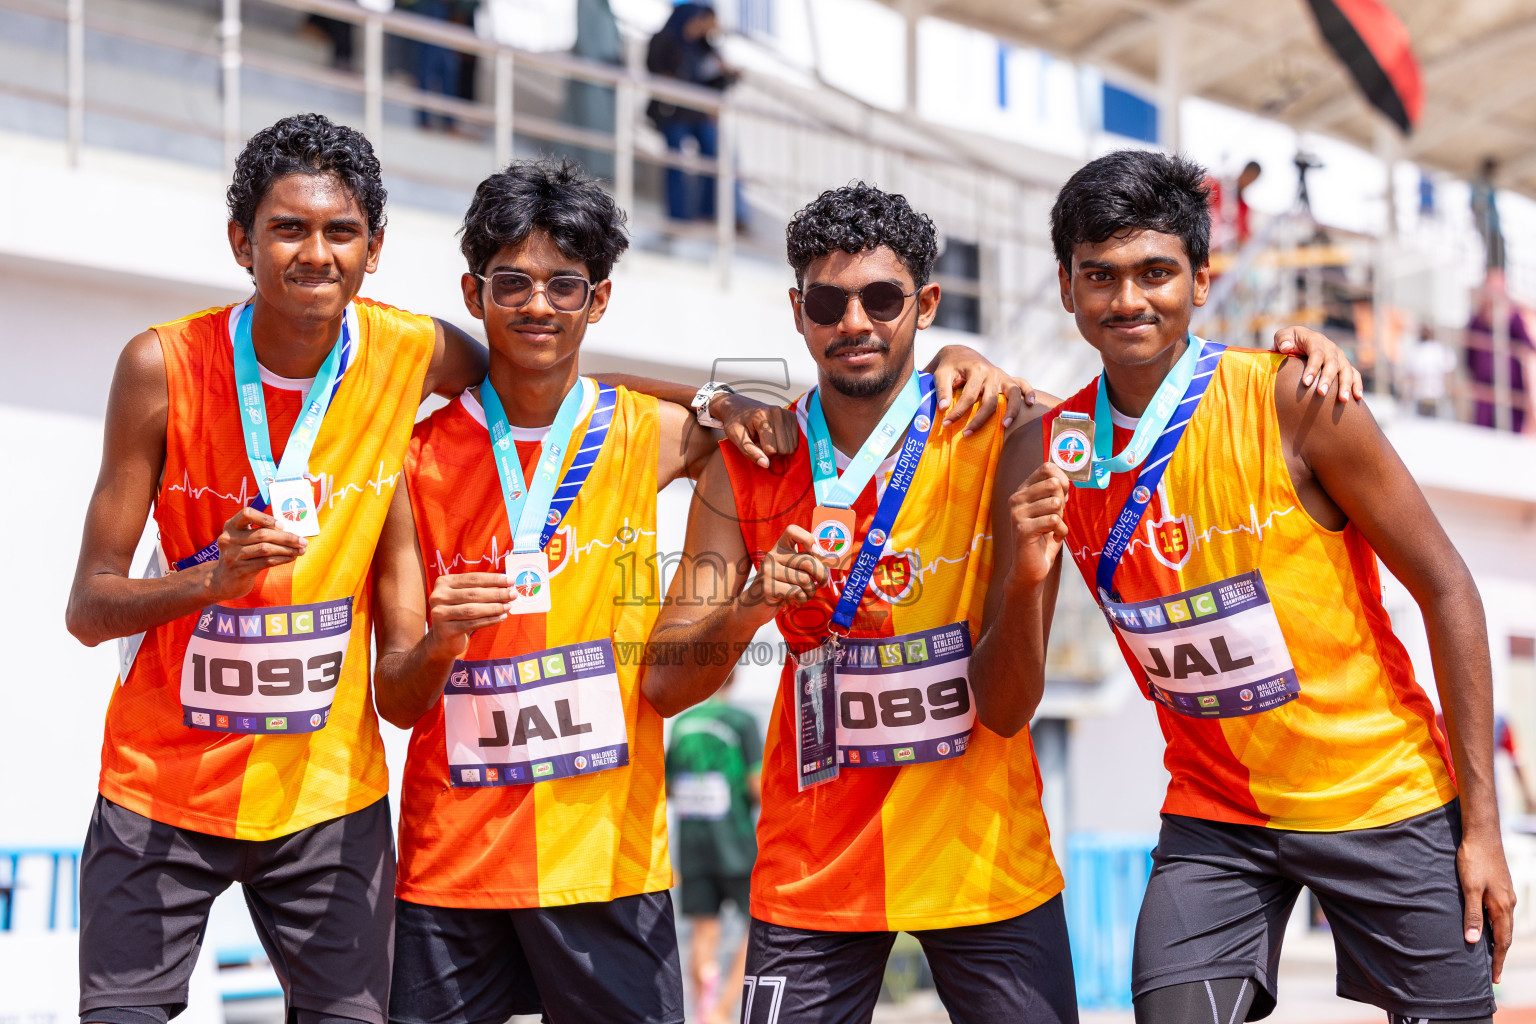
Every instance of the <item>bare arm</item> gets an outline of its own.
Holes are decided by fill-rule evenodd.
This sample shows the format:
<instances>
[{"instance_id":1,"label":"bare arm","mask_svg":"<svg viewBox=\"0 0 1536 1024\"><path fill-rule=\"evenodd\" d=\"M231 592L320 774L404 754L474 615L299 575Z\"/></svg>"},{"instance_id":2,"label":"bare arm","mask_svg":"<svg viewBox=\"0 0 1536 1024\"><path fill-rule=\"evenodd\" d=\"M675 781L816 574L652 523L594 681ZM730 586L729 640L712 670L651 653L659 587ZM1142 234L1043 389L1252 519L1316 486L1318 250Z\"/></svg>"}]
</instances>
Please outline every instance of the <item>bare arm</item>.
<instances>
[{"instance_id":1,"label":"bare arm","mask_svg":"<svg viewBox=\"0 0 1536 1024\"><path fill-rule=\"evenodd\" d=\"M1339 528L1353 522L1394 576L1409 590L1422 611L1460 792L1463 834L1457 862L1465 899L1465 925L1469 943L1480 936L1486 910L1494 947L1493 978L1498 980L1510 941L1515 896L1503 853L1493 777L1493 721L1490 652L1481 600L1470 572L1442 529L1419 488L1363 404L1330 402L1306 389L1300 366L1289 360L1280 367L1276 385L1276 405L1292 477L1308 511L1323 524Z\"/></svg>"},{"instance_id":2,"label":"bare arm","mask_svg":"<svg viewBox=\"0 0 1536 1024\"><path fill-rule=\"evenodd\" d=\"M421 396L422 400L433 394L451 398L483 380L488 370L488 353L485 347L471 336L446 320L433 318L436 332L434 352L425 377Z\"/></svg>"},{"instance_id":3,"label":"bare arm","mask_svg":"<svg viewBox=\"0 0 1536 1024\"><path fill-rule=\"evenodd\" d=\"M373 563L375 631L378 660L374 676L375 698L378 713L399 728L409 729L439 701L454 661L464 654L472 631L505 620L511 596L504 574L474 573L440 577L430 597L426 594L426 575L406 486L402 483L395 491ZM427 630L429 607L432 626Z\"/></svg>"},{"instance_id":4,"label":"bare arm","mask_svg":"<svg viewBox=\"0 0 1536 1024\"><path fill-rule=\"evenodd\" d=\"M730 650L744 650L760 627L771 620L784 602L803 603L830 577L826 563L795 549L797 543L809 550L813 539L803 527L790 526L748 586L751 562L734 515L735 501L723 459L717 452L702 472L689 515L684 555L652 633L650 643L691 652L696 644L726 644ZM670 717L711 696L732 671L734 659L685 659L660 658L646 668L642 683L643 694L662 715Z\"/></svg>"},{"instance_id":5,"label":"bare arm","mask_svg":"<svg viewBox=\"0 0 1536 1024\"><path fill-rule=\"evenodd\" d=\"M169 403L166 370L157 334L147 330L130 341L120 356L109 395L101 466L87 512L78 563L66 612L66 626L87 647L118 637L128 636L193 613L210 604L248 594L261 570L296 559L308 541L277 528L271 516L246 508L230 519L219 539L220 559L152 580L130 579L131 560L156 494L164 466Z\"/></svg>"},{"instance_id":6,"label":"bare arm","mask_svg":"<svg viewBox=\"0 0 1536 1024\"><path fill-rule=\"evenodd\" d=\"M1061 569L1060 552L1067 528L1062 516L1071 487L1062 471L1043 462L1042 422L1036 415L1007 441L995 480L992 507L993 558L981 633L970 662L970 679L981 723L1003 736L1012 736L1029 724L1043 694L1047 645Z\"/></svg>"},{"instance_id":7,"label":"bare arm","mask_svg":"<svg viewBox=\"0 0 1536 1024\"><path fill-rule=\"evenodd\" d=\"M757 401L747 396L723 393L714 396L709 412L725 425L720 431L700 426L691 405L697 390L686 385L628 374L611 373L594 375L597 381L655 397L661 401L662 427L658 477L658 489L684 476L696 479L722 437L728 438L749 458L765 468L772 454L791 454L797 448L799 433L792 411Z\"/></svg>"}]
</instances>

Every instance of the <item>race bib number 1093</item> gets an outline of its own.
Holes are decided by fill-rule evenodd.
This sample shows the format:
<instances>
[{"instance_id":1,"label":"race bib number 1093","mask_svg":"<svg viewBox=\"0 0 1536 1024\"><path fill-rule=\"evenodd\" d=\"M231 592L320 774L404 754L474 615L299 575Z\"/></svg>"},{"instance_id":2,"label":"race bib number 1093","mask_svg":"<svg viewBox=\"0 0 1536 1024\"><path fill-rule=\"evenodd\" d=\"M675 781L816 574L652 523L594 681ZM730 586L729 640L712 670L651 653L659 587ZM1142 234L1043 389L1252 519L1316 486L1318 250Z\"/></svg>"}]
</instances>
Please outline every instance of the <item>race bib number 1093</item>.
<instances>
[{"instance_id":1,"label":"race bib number 1093","mask_svg":"<svg viewBox=\"0 0 1536 1024\"><path fill-rule=\"evenodd\" d=\"M351 597L339 600L296 606L239 608L211 605L200 613L183 662L180 691L185 726L219 732L270 734L315 732L326 725L348 647L352 623Z\"/></svg>"}]
</instances>

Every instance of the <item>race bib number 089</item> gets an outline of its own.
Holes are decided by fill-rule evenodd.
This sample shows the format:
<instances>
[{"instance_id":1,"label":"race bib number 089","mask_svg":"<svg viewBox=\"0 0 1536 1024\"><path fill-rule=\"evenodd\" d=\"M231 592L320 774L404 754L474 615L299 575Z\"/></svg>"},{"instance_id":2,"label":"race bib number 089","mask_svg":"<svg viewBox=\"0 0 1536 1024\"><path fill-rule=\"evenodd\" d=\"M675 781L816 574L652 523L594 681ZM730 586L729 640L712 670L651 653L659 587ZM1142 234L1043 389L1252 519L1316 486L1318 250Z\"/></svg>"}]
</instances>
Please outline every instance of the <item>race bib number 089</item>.
<instances>
[{"instance_id":1,"label":"race bib number 089","mask_svg":"<svg viewBox=\"0 0 1536 1024\"><path fill-rule=\"evenodd\" d=\"M878 639L846 639L841 642L835 675L837 694L837 735L841 766L850 768L899 766L953 758L965 753L976 716L967 676L972 644L968 625L957 623L935 629Z\"/></svg>"},{"instance_id":2,"label":"race bib number 089","mask_svg":"<svg viewBox=\"0 0 1536 1024\"><path fill-rule=\"evenodd\" d=\"M180 692L186 726L209 731L259 734L316 732L326 724L350 640L352 598L310 604L278 607L237 608L215 605L201 611L183 661Z\"/></svg>"},{"instance_id":3,"label":"race bib number 089","mask_svg":"<svg viewBox=\"0 0 1536 1024\"><path fill-rule=\"evenodd\" d=\"M1173 711L1192 717L1238 717L1270 711L1299 697L1298 678L1262 577L1256 570L1151 601L1124 603L1103 600L1106 615L1144 671L1153 698Z\"/></svg>"}]
</instances>

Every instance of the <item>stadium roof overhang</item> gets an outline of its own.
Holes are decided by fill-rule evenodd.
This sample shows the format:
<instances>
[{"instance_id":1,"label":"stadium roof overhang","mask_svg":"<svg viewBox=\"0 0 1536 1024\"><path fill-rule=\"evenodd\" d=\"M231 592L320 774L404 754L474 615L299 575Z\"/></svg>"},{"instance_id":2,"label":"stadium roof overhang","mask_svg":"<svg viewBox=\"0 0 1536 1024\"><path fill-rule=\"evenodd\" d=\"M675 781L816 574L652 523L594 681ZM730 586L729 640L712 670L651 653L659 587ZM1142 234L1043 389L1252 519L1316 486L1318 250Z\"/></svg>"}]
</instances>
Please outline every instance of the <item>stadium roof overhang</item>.
<instances>
[{"instance_id":1,"label":"stadium roof overhang","mask_svg":"<svg viewBox=\"0 0 1536 1024\"><path fill-rule=\"evenodd\" d=\"M913 21L928 15L984 30L1002 39L1099 67L1109 80L1138 86L1165 107L1170 96L1194 95L1281 121L1295 128L1337 136L1379 153L1387 152L1466 179L1478 176L1485 155L1498 160L1497 184L1536 197L1536 25L1536 0L1387 0L1406 27L1423 76L1424 108L1414 132L1405 138L1369 105L1324 41L1305 0L917 0L881 0Z\"/></svg>"}]
</instances>

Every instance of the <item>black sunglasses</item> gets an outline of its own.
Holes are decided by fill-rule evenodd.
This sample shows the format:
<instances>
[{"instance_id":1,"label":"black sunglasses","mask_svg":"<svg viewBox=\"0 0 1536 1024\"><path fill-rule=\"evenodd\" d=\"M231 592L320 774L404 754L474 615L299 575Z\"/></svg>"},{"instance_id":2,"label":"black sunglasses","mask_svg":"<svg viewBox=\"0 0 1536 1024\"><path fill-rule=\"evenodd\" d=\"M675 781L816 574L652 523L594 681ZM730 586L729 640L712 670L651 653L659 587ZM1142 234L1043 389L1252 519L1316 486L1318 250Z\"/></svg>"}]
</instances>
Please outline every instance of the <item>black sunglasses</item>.
<instances>
[{"instance_id":1,"label":"black sunglasses","mask_svg":"<svg viewBox=\"0 0 1536 1024\"><path fill-rule=\"evenodd\" d=\"M856 295L865 312L871 319L881 322L889 322L899 317L904 309L906 298L916 295L917 291L905 294L896 283L878 280L852 292L828 283L813 285L802 292L800 301L806 315L819 326L830 326L840 322L845 312L849 296Z\"/></svg>"},{"instance_id":2,"label":"black sunglasses","mask_svg":"<svg viewBox=\"0 0 1536 1024\"><path fill-rule=\"evenodd\" d=\"M593 287L585 278L573 275L552 276L544 285L537 285L529 275L518 271L498 270L488 276L476 273L472 275L482 282L490 281L492 301L497 305L509 309L519 309L528 304L537 290L542 290L551 306L560 312L576 312L585 307Z\"/></svg>"}]
</instances>

